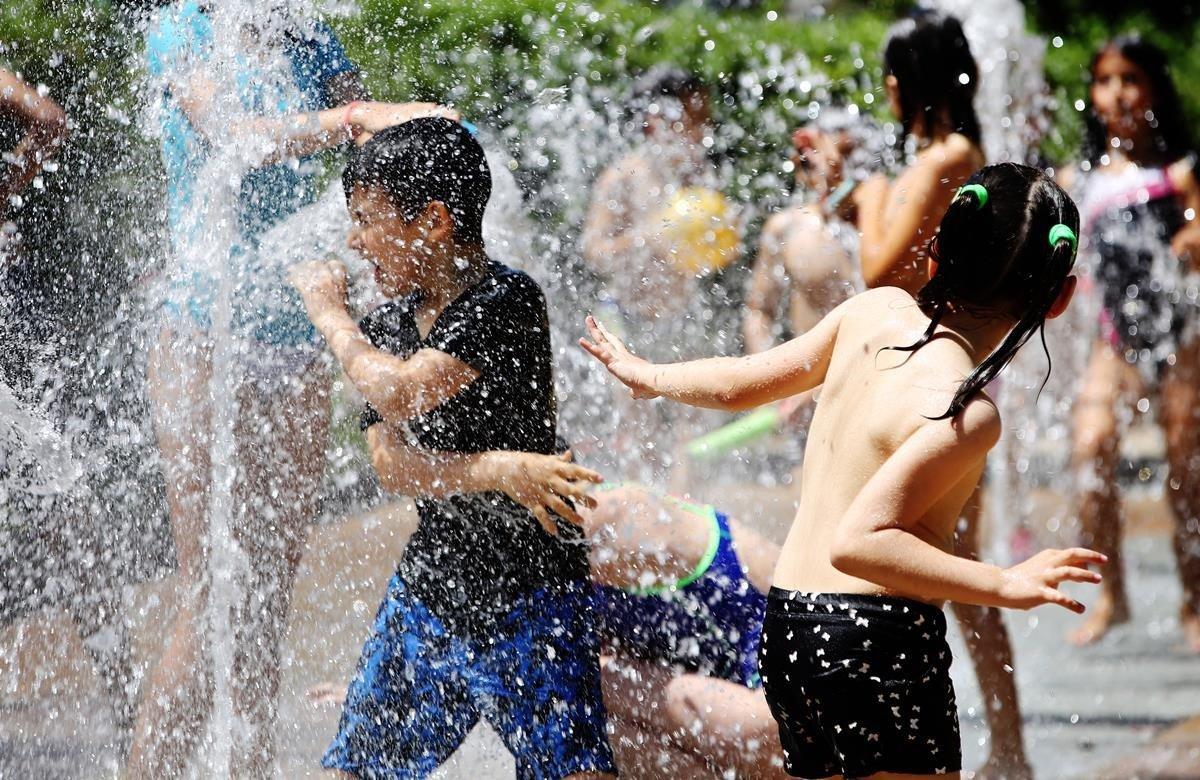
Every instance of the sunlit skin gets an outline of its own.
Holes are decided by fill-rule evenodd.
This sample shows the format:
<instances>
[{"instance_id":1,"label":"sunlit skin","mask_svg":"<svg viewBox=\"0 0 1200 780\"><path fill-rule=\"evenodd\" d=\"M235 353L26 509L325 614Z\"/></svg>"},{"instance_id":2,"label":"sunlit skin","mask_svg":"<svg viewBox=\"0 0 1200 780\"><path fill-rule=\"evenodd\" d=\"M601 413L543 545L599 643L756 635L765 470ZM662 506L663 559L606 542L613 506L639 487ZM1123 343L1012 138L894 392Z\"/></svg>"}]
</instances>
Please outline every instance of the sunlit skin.
<instances>
[{"instance_id":1,"label":"sunlit skin","mask_svg":"<svg viewBox=\"0 0 1200 780\"><path fill-rule=\"evenodd\" d=\"M630 354L618 339L589 317L587 338L579 342L638 398L666 397L686 403L732 411L745 410L825 384L825 395L810 428L799 511L775 569L774 585L795 591L900 595L937 604L947 600L968 604L1025 608L1051 603L1082 613L1083 604L1057 590L1062 581L1099 583L1101 577L1085 567L1103 563L1104 556L1086 549L1047 550L1008 570L953 555L954 533L964 506L975 490L987 454L999 436L999 415L989 398L980 394L953 422L928 420L943 410L962 378L999 343L1013 323L1001 318L977 319L966 313L951 313L942 322L949 339L935 340L906 359L880 357L883 347L909 341L929 323L909 296L899 289L885 288L858 296L838 307L804 335L764 353L741 358L720 358L666 365L654 365ZM1070 277L1048 315L1059 316L1069 303L1075 284Z\"/></svg>"},{"instance_id":2,"label":"sunlit skin","mask_svg":"<svg viewBox=\"0 0 1200 780\"><path fill-rule=\"evenodd\" d=\"M1105 636L1112 627L1129 621L1131 615L1121 554L1120 499L1116 477L1120 436L1119 416L1152 391L1133 367L1104 340L1098 340L1093 346L1073 415L1074 433L1073 456L1083 486L1079 511L1083 528L1091 543L1109 556L1102 592L1087 620L1068 635L1075 644L1090 644ZM1111 47L1096 58L1089 94L1094 112L1104 125L1109 142L1096 174L1119 175L1132 166L1163 166L1189 221L1170 238L1170 250L1183 261L1200 268L1200 188L1190 159L1167 160L1155 143L1155 130L1149 119L1156 99L1150 77L1136 64ZM1200 572L1185 551L1196 539L1187 529L1188 518L1194 516L1200 498L1191 461L1200 446L1200 423L1195 416L1200 404L1200 345L1194 339L1178 348L1175 363L1167 368L1157 389L1161 404L1160 419L1166 433L1168 482L1179 486L1166 493L1176 518L1174 541L1186 598L1179 618L1186 645L1200 653ZM1075 176L1068 172L1061 178L1072 185Z\"/></svg>"}]
</instances>

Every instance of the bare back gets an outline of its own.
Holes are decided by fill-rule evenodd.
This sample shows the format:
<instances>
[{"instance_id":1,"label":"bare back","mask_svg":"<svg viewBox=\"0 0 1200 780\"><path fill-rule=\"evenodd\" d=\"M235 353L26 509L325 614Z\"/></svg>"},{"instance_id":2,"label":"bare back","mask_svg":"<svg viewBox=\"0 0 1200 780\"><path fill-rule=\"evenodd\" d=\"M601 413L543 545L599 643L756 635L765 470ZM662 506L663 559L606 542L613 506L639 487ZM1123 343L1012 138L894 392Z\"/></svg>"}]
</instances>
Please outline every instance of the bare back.
<instances>
[{"instance_id":1,"label":"bare back","mask_svg":"<svg viewBox=\"0 0 1200 780\"><path fill-rule=\"evenodd\" d=\"M884 349L914 343L930 323L911 296L897 288L884 288L858 296L841 322L808 437L799 510L779 558L774 580L776 587L807 592L886 594L922 599L919 593L902 593L840 572L831 564L831 549L839 524L864 486L915 431L946 410L956 389L975 366L967 350L955 337L937 337L913 354ZM983 473L984 457L933 505L911 532L946 552L952 551L954 531L962 508Z\"/></svg>"}]
</instances>

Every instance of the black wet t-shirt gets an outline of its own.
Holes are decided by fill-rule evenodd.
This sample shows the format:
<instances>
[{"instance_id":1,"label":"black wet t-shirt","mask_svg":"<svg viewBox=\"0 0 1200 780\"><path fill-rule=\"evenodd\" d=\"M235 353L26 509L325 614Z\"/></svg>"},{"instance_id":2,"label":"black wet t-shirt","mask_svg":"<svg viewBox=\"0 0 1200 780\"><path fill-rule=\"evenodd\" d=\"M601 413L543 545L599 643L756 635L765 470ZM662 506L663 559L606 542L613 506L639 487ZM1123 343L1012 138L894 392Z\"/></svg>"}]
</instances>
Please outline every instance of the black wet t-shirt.
<instances>
[{"instance_id":1,"label":"black wet t-shirt","mask_svg":"<svg viewBox=\"0 0 1200 780\"><path fill-rule=\"evenodd\" d=\"M422 348L433 348L457 358L480 373L478 379L434 410L408 421L410 435L425 449L470 453L496 449L553 454L556 450L556 403L553 384L549 325L543 292L528 275L497 263L490 263L485 275L442 311L426 338L421 340L410 299L388 303L366 316L360 326L374 346L405 358ZM557 539L547 534L529 512L499 492L416 501L421 521L407 548L398 571L411 591L448 625L466 630L488 625L507 611L517 597L542 589L582 584L588 577L586 549L579 528L562 521ZM362 417L365 428L382 420L369 406Z\"/></svg>"}]
</instances>

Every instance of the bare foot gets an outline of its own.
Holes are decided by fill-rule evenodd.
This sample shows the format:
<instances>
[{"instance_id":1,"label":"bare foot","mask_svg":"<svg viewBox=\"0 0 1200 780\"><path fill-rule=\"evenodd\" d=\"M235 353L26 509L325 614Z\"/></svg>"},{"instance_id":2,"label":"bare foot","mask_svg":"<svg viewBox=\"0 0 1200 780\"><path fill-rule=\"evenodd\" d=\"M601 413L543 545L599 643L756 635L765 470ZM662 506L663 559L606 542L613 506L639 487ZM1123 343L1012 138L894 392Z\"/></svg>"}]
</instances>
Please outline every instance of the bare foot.
<instances>
[{"instance_id":1,"label":"bare foot","mask_svg":"<svg viewBox=\"0 0 1200 780\"><path fill-rule=\"evenodd\" d=\"M970 780L1033 780L1033 771L1024 755L1010 755L998 756L994 753L989 755L988 759L984 765L977 770L964 774Z\"/></svg>"},{"instance_id":2,"label":"bare foot","mask_svg":"<svg viewBox=\"0 0 1200 780\"><path fill-rule=\"evenodd\" d=\"M1181 628L1186 646L1193 652L1200 653L1200 614L1187 610L1181 615Z\"/></svg>"},{"instance_id":3,"label":"bare foot","mask_svg":"<svg viewBox=\"0 0 1200 780\"><path fill-rule=\"evenodd\" d=\"M338 706L344 703L347 693L346 685L326 681L310 687L306 692L306 698L313 707Z\"/></svg>"},{"instance_id":4,"label":"bare foot","mask_svg":"<svg viewBox=\"0 0 1200 780\"><path fill-rule=\"evenodd\" d=\"M1068 635L1068 640L1073 644L1080 646L1091 644L1103 637L1113 626L1129 622L1130 614L1127 601L1124 597L1116 598L1107 593L1103 593L1095 605L1089 609L1090 613L1081 626Z\"/></svg>"}]
</instances>

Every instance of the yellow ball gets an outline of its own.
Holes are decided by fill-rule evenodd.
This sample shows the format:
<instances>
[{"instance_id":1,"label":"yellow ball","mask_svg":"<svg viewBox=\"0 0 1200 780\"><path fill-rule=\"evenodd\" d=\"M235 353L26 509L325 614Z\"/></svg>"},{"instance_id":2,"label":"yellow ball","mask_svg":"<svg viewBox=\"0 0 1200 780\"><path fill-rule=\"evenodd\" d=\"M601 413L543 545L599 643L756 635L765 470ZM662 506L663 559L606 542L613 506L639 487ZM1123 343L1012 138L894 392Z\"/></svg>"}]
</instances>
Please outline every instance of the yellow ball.
<instances>
[{"instance_id":1,"label":"yellow ball","mask_svg":"<svg viewBox=\"0 0 1200 780\"><path fill-rule=\"evenodd\" d=\"M702 187L685 187L676 192L661 213L662 236L669 249L672 262L686 272L695 274L715 271L728 265L738 257L740 240L736 227L733 207L722 193Z\"/></svg>"}]
</instances>

